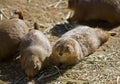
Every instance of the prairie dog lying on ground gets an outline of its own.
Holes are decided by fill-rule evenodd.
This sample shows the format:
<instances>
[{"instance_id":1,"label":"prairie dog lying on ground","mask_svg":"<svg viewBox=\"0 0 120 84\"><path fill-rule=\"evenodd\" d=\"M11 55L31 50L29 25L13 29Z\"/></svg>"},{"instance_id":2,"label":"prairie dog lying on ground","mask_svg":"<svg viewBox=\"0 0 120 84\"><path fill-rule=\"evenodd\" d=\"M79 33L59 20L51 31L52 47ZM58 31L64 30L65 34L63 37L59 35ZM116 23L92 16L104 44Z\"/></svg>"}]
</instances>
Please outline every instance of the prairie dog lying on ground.
<instances>
[{"instance_id":1,"label":"prairie dog lying on ground","mask_svg":"<svg viewBox=\"0 0 120 84\"><path fill-rule=\"evenodd\" d=\"M77 22L92 20L103 20L107 21L111 23L119 23L120 21L120 0L68 0L68 8L72 10L73 12L73 16L67 20L72 23Z\"/></svg>"},{"instance_id":2,"label":"prairie dog lying on ground","mask_svg":"<svg viewBox=\"0 0 120 84\"><path fill-rule=\"evenodd\" d=\"M0 60L6 59L5 60L12 57L13 56L17 53L20 41L22 37L24 37L25 34L28 33L28 28L26 24L25 25L24 21L16 18L12 19L8 19L0 21Z\"/></svg>"},{"instance_id":3,"label":"prairie dog lying on ground","mask_svg":"<svg viewBox=\"0 0 120 84\"><path fill-rule=\"evenodd\" d=\"M43 33L37 30L30 30L30 31L22 40L20 46L20 56L21 54L20 61L21 65L22 69L23 69L28 77L32 77L36 75L40 70L47 66L48 63L48 59L52 51L52 49L49 41Z\"/></svg>"},{"instance_id":4,"label":"prairie dog lying on ground","mask_svg":"<svg viewBox=\"0 0 120 84\"><path fill-rule=\"evenodd\" d=\"M53 50L51 56L50 55L50 60L52 60L53 64L58 65L62 65L66 66L69 65L73 65L79 62L79 60L80 60L86 56L88 56L88 55L93 53L100 45L108 40L109 36L109 34L104 31L100 29L94 29L90 27L86 26L79 26L75 28L62 35L62 37L57 40L53 46Z\"/></svg>"}]
</instances>

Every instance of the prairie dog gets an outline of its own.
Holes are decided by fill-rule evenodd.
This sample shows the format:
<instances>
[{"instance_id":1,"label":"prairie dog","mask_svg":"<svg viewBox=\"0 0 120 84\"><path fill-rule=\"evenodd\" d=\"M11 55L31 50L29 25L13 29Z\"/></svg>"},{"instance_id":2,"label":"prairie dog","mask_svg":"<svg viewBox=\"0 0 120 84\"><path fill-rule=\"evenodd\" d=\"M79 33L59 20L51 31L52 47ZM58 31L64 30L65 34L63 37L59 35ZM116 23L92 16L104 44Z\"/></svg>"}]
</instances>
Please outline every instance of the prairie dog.
<instances>
[{"instance_id":1,"label":"prairie dog","mask_svg":"<svg viewBox=\"0 0 120 84\"><path fill-rule=\"evenodd\" d=\"M28 33L28 28L26 24L25 25L24 21L16 18L12 19L8 19L0 21L0 61L4 59L6 60L6 59L10 58L16 54L18 50L19 44L22 37L24 37L25 34Z\"/></svg>"},{"instance_id":2,"label":"prairie dog","mask_svg":"<svg viewBox=\"0 0 120 84\"><path fill-rule=\"evenodd\" d=\"M77 63L83 58L88 55L93 53L100 45L108 40L109 36L109 34L104 31L100 29L94 29L90 27L86 26L79 26L67 32L61 36L62 37L58 39L53 46L53 50L51 56L50 55L50 60L52 60L53 64L58 65L58 66L61 65L67 66L68 65L73 65Z\"/></svg>"},{"instance_id":3,"label":"prairie dog","mask_svg":"<svg viewBox=\"0 0 120 84\"><path fill-rule=\"evenodd\" d=\"M49 41L43 33L37 30L30 30L30 31L22 40L20 46L20 55L21 55L20 59L20 63L22 68L25 72L25 73L28 77L32 77L36 75L40 70L47 66L48 62L48 59L52 51L52 49Z\"/></svg>"},{"instance_id":4,"label":"prairie dog","mask_svg":"<svg viewBox=\"0 0 120 84\"><path fill-rule=\"evenodd\" d=\"M72 17L67 20L72 23L76 23L76 22L78 23L82 21L95 20L102 20L107 21L111 23L119 23L120 21L120 0L68 0L68 8L73 11L73 15L71 16Z\"/></svg>"}]
</instances>

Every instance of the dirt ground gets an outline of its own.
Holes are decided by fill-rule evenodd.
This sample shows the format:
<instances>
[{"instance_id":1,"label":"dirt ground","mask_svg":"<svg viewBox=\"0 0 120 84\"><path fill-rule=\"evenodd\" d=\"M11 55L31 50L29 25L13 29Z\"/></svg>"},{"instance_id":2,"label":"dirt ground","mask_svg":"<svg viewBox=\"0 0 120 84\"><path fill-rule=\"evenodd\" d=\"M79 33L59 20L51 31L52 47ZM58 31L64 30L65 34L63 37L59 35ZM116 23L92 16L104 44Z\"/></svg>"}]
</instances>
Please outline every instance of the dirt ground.
<instances>
[{"instance_id":1,"label":"dirt ground","mask_svg":"<svg viewBox=\"0 0 120 84\"><path fill-rule=\"evenodd\" d=\"M120 29L119 24L117 25L111 25L105 24L104 28L105 28L111 32L115 32L116 34L115 36L111 36L108 41L104 44L93 54L80 61L79 63L74 66L69 67L61 69L57 67L53 66L54 67L49 67L46 69L42 71L36 76L33 78L29 78L25 76L19 65L19 61L14 58L13 60L8 62L0 63L0 84L120 84L120 35ZM72 25L68 24L66 20L69 9L68 11L67 6L67 0L0 0L0 14L4 15L3 16L3 19L8 19L13 17L17 17L14 13L15 10L22 10L24 15L24 20L29 27L29 28L33 28L34 21L35 22L37 22L40 28L38 29L41 31L48 37L51 42L51 45L58 39L60 35L69 30L72 28ZM98 24L98 25L94 27L97 27L102 24Z\"/></svg>"}]
</instances>

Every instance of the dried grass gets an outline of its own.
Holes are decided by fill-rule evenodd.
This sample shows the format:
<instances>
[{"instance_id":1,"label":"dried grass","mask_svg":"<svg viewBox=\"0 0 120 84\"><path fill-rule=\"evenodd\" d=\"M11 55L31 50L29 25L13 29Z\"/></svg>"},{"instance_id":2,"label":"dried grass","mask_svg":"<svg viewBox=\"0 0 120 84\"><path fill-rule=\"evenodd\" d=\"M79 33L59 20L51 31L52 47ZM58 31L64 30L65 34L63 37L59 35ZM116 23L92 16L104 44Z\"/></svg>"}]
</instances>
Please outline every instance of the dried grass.
<instances>
[{"instance_id":1,"label":"dried grass","mask_svg":"<svg viewBox=\"0 0 120 84\"><path fill-rule=\"evenodd\" d=\"M119 31L120 33L120 29L119 27L112 31L118 32L118 35L115 36L110 38L108 42L104 44L101 48L105 50L105 51L98 51L82 60L77 64L74 66L68 67L64 69L61 69L53 67L49 67L49 68L45 70L40 72L36 77L30 79L25 76L22 70L18 70L19 68L19 63L15 61L11 63L4 63L0 65L0 71L1 69L0 76L1 74L0 79L5 81L9 81L13 84L59 84L120 84L120 36ZM66 28L64 32L68 31L70 27L71 26L65 25L64 25L67 21L65 20L70 16L68 15L67 17L68 12L67 5L67 0L50 0L52 1L46 0L26 0L30 3L24 2L23 4L23 0L21 3L19 0L14 0L18 2L15 2L13 3L12 0L9 6L9 2L7 6L3 5L0 5L1 8L0 9L7 9L1 12L3 18L0 20L7 18L9 18L14 15L13 14L14 10L19 8L23 10L25 18L25 22L27 23L30 28L34 28L33 27L34 22L38 22L39 28L40 26L40 31L44 32L49 38L52 44L53 44L55 40L60 38L52 35L50 30L58 24L63 25L64 29L65 28ZM9 84L7 83L2 83L5 84ZM59 31L61 31L60 29L59 27ZM53 31L57 33L59 32ZM3 1L4 0L0 0L1 1ZM16 3L18 4L13 4ZM6 76L7 74L7 78Z\"/></svg>"}]
</instances>

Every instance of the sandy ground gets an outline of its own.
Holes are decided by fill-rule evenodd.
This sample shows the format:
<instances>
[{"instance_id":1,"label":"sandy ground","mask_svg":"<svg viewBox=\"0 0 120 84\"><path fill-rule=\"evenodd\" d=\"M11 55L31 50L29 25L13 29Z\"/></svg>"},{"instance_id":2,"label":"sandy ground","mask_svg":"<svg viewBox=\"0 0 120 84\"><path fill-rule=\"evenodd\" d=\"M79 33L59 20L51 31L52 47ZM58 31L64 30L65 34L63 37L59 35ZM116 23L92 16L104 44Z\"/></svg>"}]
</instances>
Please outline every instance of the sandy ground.
<instances>
[{"instance_id":1,"label":"sandy ground","mask_svg":"<svg viewBox=\"0 0 120 84\"><path fill-rule=\"evenodd\" d=\"M14 60L8 62L0 63L0 84L120 84L120 35L120 29L119 25L115 26L108 25L104 24L106 29L112 32L116 32L118 34L110 37L108 41L103 45L93 54L80 61L79 63L74 66L69 67L62 69L60 69L56 67L49 67L45 70L40 72L38 75L33 78L29 78L25 76L19 65L19 61L15 59L12 59ZM8 19L13 17L17 17L14 13L15 10L22 10L24 15L24 20L29 27L29 28L33 28L34 21L35 22L37 22L40 28L38 29L41 31L48 37L51 42L51 46L55 41L55 40L59 38L60 35L72 28L72 25L69 25L66 20L67 15L69 10L67 8L67 0L0 0L0 8L1 12L3 15L3 19Z\"/></svg>"}]
</instances>

